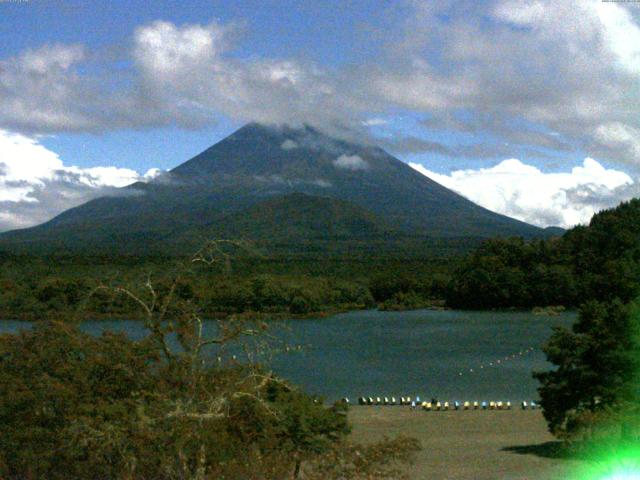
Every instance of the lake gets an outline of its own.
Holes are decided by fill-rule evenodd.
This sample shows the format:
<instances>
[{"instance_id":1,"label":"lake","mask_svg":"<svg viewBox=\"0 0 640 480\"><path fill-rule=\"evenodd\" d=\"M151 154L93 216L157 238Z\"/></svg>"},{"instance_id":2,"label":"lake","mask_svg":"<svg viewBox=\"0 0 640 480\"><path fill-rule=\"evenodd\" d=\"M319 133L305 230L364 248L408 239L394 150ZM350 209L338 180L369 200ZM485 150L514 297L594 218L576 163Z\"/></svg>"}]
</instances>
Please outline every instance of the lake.
<instances>
[{"instance_id":1,"label":"lake","mask_svg":"<svg viewBox=\"0 0 640 480\"><path fill-rule=\"evenodd\" d=\"M282 347L269 361L274 371L300 385L307 391L333 400L346 396L354 399L360 396L416 396L453 400L499 400L516 402L537 398L537 383L531 376L531 371L550 369L540 348L549 336L554 325L570 326L577 316L574 312L568 312L556 317L537 316L527 312L475 312L418 310L405 312L355 311L321 319L279 321L272 329L279 341L292 347L288 353ZM82 329L95 335L106 330L125 331L131 338L139 338L145 334L141 322L116 320L84 322ZM29 323L0 320L0 332L14 332L21 328L29 328Z\"/></svg>"}]
</instances>

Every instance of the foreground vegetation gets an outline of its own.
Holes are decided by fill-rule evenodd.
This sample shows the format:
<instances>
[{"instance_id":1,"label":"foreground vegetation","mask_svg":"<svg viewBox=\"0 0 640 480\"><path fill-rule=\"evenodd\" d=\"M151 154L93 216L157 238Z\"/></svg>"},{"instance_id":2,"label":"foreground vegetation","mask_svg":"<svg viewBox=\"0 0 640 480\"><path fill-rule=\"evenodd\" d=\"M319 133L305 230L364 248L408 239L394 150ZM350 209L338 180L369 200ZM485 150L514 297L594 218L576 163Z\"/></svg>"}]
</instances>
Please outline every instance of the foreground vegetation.
<instances>
[{"instance_id":1,"label":"foreground vegetation","mask_svg":"<svg viewBox=\"0 0 640 480\"><path fill-rule=\"evenodd\" d=\"M401 466L410 461L420 445L406 436L362 446L350 440L346 404L324 405L320 399L310 397L252 360L259 349L268 348L260 339L268 335L268 324L230 317L220 320L210 337L203 334L201 308L191 295L185 293L181 279L191 268L184 269L168 286L155 284L149 279L138 290L120 286L98 288L93 294L125 298L137 306L149 334L139 342L108 332L98 338L81 332L74 322L39 321L28 332L0 335L0 479L59 478L181 479L384 478L403 478ZM230 352L245 352L241 358Z\"/></svg>"},{"instance_id":2,"label":"foreground vegetation","mask_svg":"<svg viewBox=\"0 0 640 480\"><path fill-rule=\"evenodd\" d=\"M365 446L354 444L346 437L350 430L344 405L325 406L256 365L244 363L227 363L223 366L203 365L194 351L164 356L154 333L141 342L132 342L124 336L108 333L98 338L80 332L69 323L41 322L28 332L0 337L0 477L7 479L44 478L65 478L187 479L296 478L303 472L305 478L397 478L398 465L408 461L419 447L414 440L402 437Z\"/></svg>"},{"instance_id":3,"label":"foreground vegetation","mask_svg":"<svg viewBox=\"0 0 640 480\"><path fill-rule=\"evenodd\" d=\"M533 373L540 382L539 392L545 418L552 433L575 447L573 454L591 452L591 457L601 463L605 461L604 452L609 452L610 459L617 458L618 462L636 462L623 468L630 468L635 476L640 469L638 461L640 457L640 309L638 304L640 289L640 200L634 200L615 209L595 216L589 227L578 227L563 237L558 248L569 253L564 261L571 265L579 280L576 284L580 304L578 321L569 329L558 327L544 347L548 360L556 367L550 371ZM609 473L620 474L615 470Z\"/></svg>"},{"instance_id":4,"label":"foreground vegetation","mask_svg":"<svg viewBox=\"0 0 640 480\"><path fill-rule=\"evenodd\" d=\"M636 303L624 304L618 300L608 303L592 301L583 304L577 321L571 329L557 327L544 349L548 359L557 368L546 372L538 372L533 375L542 383L539 389L542 407L551 432L559 437L570 441L583 440L593 441L617 439L622 442L640 442L640 310Z\"/></svg>"}]
</instances>

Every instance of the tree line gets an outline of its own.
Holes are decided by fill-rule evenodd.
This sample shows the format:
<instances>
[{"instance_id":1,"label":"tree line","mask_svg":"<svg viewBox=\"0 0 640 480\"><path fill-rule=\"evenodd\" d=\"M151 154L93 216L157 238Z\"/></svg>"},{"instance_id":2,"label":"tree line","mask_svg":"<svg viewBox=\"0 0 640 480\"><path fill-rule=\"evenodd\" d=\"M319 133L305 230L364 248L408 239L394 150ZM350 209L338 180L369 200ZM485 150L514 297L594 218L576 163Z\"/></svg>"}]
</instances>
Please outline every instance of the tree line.
<instances>
[{"instance_id":1,"label":"tree line","mask_svg":"<svg viewBox=\"0 0 640 480\"><path fill-rule=\"evenodd\" d=\"M448 264L440 263L433 267L430 262L384 263L369 262L365 265L342 265L338 272L330 265L324 270L315 264L320 271L312 271L295 261L273 268L266 262L243 268L235 259L232 271L227 271L223 268L196 268L187 275L182 276L178 287L182 295L190 297L201 305L204 314L211 318L230 315L295 316L323 315L340 311L372 308L395 309L421 308L441 303L449 277ZM172 273L180 262L175 259L132 259L131 264L122 266L115 258L91 262L91 258L71 257L62 262L54 260L45 263L40 257L0 258L0 318L33 320L43 317L63 319L79 313L90 319L109 318L136 318L139 314L135 304L125 298L115 298L95 290L102 285L129 285L142 284L150 275L159 288L167 288L173 280Z\"/></svg>"},{"instance_id":2,"label":"tree line","mask_svg":"<svg viewBox=\"0 0 640 480\"><path fill-rule=\"evenodd\" d=\"M557 305L575 309L586 299L609 301L617 298L626 303L635 297L640 276L639 200L631 200L614 209L596 214L589 226L577 226L558 238L530 241L518 238L488 240L469 254L452 258L426 258L402 261L390 258L346 259L340 262L319 258L313 261L297 259L283 260L237 259L232 272L201 269L182 279L181 288L200 302L210 316L247 313L308 315L363 308L408 309L445 305L450 308L467 309L527 309ZM168 283L176 258L105 258L95 262L91 257L42 258L34 257L15 258L0 255L0 316L7 318L36 318L42 315L65 316L80 307L94 317L135 315L136 309L125 300L93 296L90 305L82 304L97 285L110 282L136 283L151 272L158 283Z\"/></svg>"},{"instance_id":3,"label":"tree line","mask_svg":"<svg viewBox=\"0 0 640 480\"><path fill-rule=\"evenodd\" d=\"M576 226L559 238L529 242L519 238L490 240L461 260L453 272L445 294L447 305L453 308L478 309L505 308L532 308L538 306L561 305L568 307L577 307L586 300L611 301L617 298L626 304L637 296L640 283L640 199L634 199L615 208L601 212L595 215L588 226Z\"/></svg>"}]
</instances>

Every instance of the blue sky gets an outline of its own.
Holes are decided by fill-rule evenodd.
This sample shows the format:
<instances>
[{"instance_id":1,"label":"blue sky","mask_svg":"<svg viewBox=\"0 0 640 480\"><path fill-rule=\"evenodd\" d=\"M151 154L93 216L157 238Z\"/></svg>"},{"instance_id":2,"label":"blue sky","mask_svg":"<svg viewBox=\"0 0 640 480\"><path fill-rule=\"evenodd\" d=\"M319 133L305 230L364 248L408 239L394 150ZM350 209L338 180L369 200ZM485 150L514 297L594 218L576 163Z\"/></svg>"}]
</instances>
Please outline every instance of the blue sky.
<instances>
[{"instance_id":1,"label":"blue sky","mask_svg":"<svg viewBox=\"0 0 640 480\"><path fill-rule=\"evenodd\" d=\"M5 41L0 46L0 58L7 58L46 44L81 44L91 49L95 55L85 68L99 72L106 62L99 57L127 57L123 52L130 46L132 33L137 27L159 20L169 21L175 24L205 24L214 21L224 24L237 24L240 38L231 54L239 58L303 58L333 69L341 65L359 64L366 59L373 59L385 35L393 35L385 28L402 22L402 13L410 15L411 9L396 2L346 1L303 2L299 1L222 1L202 0L186 2L166 1L151 2L138 0L129 2L35 1L2 4L0 33ZM170 168L193 156L238 128L244 122L231 119L223 119L215 125L194 130L172 127L66 134L62 132L43 139L42 143L60 154L66 163L87 167L109 164L143 171L150 167ZM451 145L460 145L477 141L488 143L501 141L489 135L472 135L449 131L435 131L414 126L421 115L414 116L410 110L391 116L386 131L393 127L402 132ZM438 154L426 155L398 152L403 159L414 161L428 161L434 170L444 172L452 168L473 168L484 161L472 155L457 155L455 161ZM539 157L515 146L512 154L548 169L560 168L560 164L544 156ZM581 158L584 154L576 149L574 158Z\"/></svg>"},{"instance_id":2,"label":"blue sky","mask_svg":"<svg viewBox=\"0 0 640 480\"><path fill-rule=\"evenodd\" d=\"M38 1L0 3L0 36L4 39L0 46L0 58L7 58L46 44L83 44L95 51L96 56L119 56L131 43L132 32L141 25L162 19L177 24L238 23L241 39L232 54L240 58L265 57L309 59L330 66L360 61L362 57L374 55L370 32L383 30L386 15L394 15L392 5L396 2L346 1L331 0L319 2L281 1L223 1L201 0L187 2L134 0L125 2L65 1ZM195 130L171 128L101 132L97 134L59 134L43 139L42 143L60 154L67 163L83 166L113 165L143 170L153 167L171 168L193 156L238 128L243 122L225 120L216 125ZM85 68L99 69L101 61L97 58Z\"/></svg>"},{"instance_id":3,"label":"blue sky","mask_svg":"<svg viewBox=\"0 0 640 480\"><path fill-rule=\"evenodd\" d=\"M442 0L352 1L198 0L189 2L0 0L0 197L0 230L40 222L77 202L142 176L151 169L167 170L195 155L248 121L314 125L334 135L379 144L422 172L488 208L540 225L584 223L598 210L637 195L640 160L640 5L583 0L521 2L516 0L456 1ZM79 175L78 194L70 195L71 185L60 186L58 171ZM544 195L530 196L537 184Z\"/></svg>"},{"instance_id":4,"label":"blue sky","mask_svg":"<svg viewBox=\"0 0 640 480\"><path fill-rule=\"evenodd\" d=\"M166 20L178 24L206 24L213 20L226 24L232 22L246 25L239 56L291 57L299 55L308 56L323 63L335 64L351 60L359 60L371 45L370 31L381 29L389 15L395 15L393 6L397 2L374 2L363 0L327 0L320 2L252 0L236 1L195 0L186 2L133 0L125 2L105 2L77 0L13 2L3 5L1 31L5 40L0 47L3 56L16 54L24 49L46 43L82 43L94 48L121 46L130 42L132 31L140 25L158 20Z\"/></svg>"}]
</instances>

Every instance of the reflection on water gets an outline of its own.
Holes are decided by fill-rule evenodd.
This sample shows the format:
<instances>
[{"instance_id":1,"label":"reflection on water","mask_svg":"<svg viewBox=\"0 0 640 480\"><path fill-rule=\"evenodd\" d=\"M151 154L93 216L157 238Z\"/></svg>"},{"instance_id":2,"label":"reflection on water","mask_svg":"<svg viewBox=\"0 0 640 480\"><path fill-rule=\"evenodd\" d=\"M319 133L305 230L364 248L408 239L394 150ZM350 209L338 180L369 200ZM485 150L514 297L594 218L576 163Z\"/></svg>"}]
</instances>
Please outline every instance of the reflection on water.
<instances>
[{"instance_id":1,"label":"reflection on water","mask_svg":"<svg viewBox=\"0 0 640 480\"><path fill-rule=\"evenodd\" d=\"M540 347L549 336L553 325L570 325L575 318L574 312L555 317L537 316L522 312L415 311L404 312L357 311L317 320L297 320L282 322L272 328L278 338L291 346L300 345L305 348L277 354L269 361L276 372L300 385L310 392L332 400L342 397L415 395L463 400L488 399L517 401L536 398L536 382L531 376L532 370L549 369ZM84 322L82 329L95 335L106 330L123 331L132 338L141 338L145 333L141 322L117 320ZM23 322L0 321L0 331L13 332L29 326ZM208 331L215 329L213 323L208 323Z\"/></svg>"}]
</instances>

